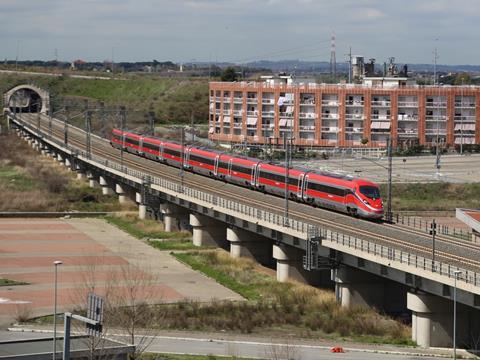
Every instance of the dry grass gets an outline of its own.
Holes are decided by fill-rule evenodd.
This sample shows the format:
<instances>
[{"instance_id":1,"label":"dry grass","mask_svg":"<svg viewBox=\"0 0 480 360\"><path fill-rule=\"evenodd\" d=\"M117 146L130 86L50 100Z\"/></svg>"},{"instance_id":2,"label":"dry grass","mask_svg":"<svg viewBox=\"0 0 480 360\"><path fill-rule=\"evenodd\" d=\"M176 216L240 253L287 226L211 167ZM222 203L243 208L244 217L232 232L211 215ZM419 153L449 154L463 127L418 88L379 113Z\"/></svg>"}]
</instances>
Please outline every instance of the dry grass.
<instances>
[{"instance_id":1,"label":"dry grass","mask_svg":"<svg viewBox=\"0 0 480 360\"><path fill-rule=\"evenodd\" d=\"M217 301L207 304L201 304L191 301L173 305L159 307L158 311L162 314L162 327L173 329L212 330L227 330L247 333L267 331L274 331L284 335L294 333L298 336L341 336L357 338L370 337L369 340L374 341L410 344L410 329L403 324L369 309L358 307L344 308L337 303L333 292L297 283L279 283L272 277L257 271L258 265L247 259L232 259L223 251L201 251L182 255L182 260L189 262L188 255L197 268L201 262L206 274L236 290L240 288L250 301L235 303L228 301Z\"/></svg>"},{"instance_id":2,"label":"dry grass","mask_svg":"<svg viewBox=\"0 0 480 360\"><path fill-rule=\"evenodd\" d=\"M41 156L22 141L12 135L1 135L0 142L2 149L0 156L0 211L66 211L70 210L87 211L115 211L121 209L114 196L102 196L99 189L90 189L86 183L75 180L73 173L49 159Z\"/></svg>"}]
</instances>

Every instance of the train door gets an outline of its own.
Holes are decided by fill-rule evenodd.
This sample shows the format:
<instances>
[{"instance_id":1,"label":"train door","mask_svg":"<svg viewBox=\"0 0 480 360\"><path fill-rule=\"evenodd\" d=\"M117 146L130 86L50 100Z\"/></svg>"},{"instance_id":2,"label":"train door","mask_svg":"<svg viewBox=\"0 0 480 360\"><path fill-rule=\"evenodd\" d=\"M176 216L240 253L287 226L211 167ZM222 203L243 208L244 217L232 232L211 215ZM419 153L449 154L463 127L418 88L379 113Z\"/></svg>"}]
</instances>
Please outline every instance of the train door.
<instances>
[{"instance_id":1,"label":"train door","mask_svg":"<svg viewBox=\"0 0 480 360\"><path fill-rule=\"evenodd\" d=\"M260 162L257 163L252 165L251 170L251 175L250 184L255 187L257 175L258 171L257 170L259 166Z\"/></svg>"},{"instance_id":2,"label":"train door","mask_svg":"<svg viewBox=\"0 0 480 360\"><path fill-rule=\"evenodd\" d=\"M218 174L218 170L220 154L217 154L214 161L214 176L217 176Z\"/></svg>"},{"instance_id":3,"label":"train door","mask_svg":"<svg viewBox=\"0 0 480 360\"><path fill-rule=\"evenodd\" d=\"M259 187L259 178L261 166L261 164L259 161L254 167L254 176L253 185L257 187Z\"/></svg>"},{"instance_id":4,"label":"train door","mask_svg":"<svg viewBox=\"0 0 480 360\"><path fill-rule=\"evenodd\" d=\"M302 192L303 200L306 201L308 200L308 196L307 192L309 179L309 175L307 173L304 177L303 181Z\"/></svg>"},{"instance_id":5,"label":"train door","mask_svg":"<svg viewBox=\"0 0 480 360\"><path fill-rule=\"evenodd\" d=\"M305 173L301 173L299 176L298 180L297 191L297 198L302 198L303 186L304 181L305 177Z\"/></svg>"},{"instance_id":6,"label":"train door","mask_svg":"<svg viewBox=\"0 0 480 360\"><path fill-rule=\"evenodd\" d=\"M189 163L191 148L189 147L185 147L183 148L184 150L184 168L190 168L190 164Z\"/></svg>"},{"instance_id":7,"label":"train door","mask_svg":"<svg viewBox=\"0 0 480 360\"><path fill-rule=\"evenodd\" d=\"M143 147L144 139L143 135L141 138L140 136L139 143L139 147L138 152L140 155L144 154Z\"/></svg>"},{"instance_id":8,"label":"train door","mask_svg":"<svg viewBox=\"0 0 480 360\"><path fill-rule=\"evenodd\" d=\"M228 164L228 170L227 177L231 177L232 169L232 163L233 159L229 159Z\"/></svg>"},{"instance_id":9,"label":"train door","mask_svg":"<svg viewBox=\"0 0 480 360\"><path fill-rule=\"evenodd\" d=\"M164 159L163 153L164 145L163 147L163 142L160 142L159 147L159 151L158 149L159 154L158 155L158 159L163 161Z\"/></svg>"}]
</instances>

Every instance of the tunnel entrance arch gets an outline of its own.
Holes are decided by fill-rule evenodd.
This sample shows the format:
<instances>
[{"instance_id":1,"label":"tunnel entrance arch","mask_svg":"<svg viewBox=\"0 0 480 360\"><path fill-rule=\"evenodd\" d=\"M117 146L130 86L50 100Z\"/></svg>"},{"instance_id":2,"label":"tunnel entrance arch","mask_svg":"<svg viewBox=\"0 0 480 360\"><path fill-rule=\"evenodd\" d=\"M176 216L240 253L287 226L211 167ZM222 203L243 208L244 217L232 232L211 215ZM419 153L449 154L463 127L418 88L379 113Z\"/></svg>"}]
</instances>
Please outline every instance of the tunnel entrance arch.
<instances>
[{"instance_id":1,"label":"tunnel entrance arch","mask_svg":"<svg viewBox=\"0 0 480 360\"><path fill-rule=\"evenodd\" d=\"M8 111L17 112L23 112L25 113L30 112L47 114L50 106L50 96L49 92L34 85L28 84L24 84L16 86L9 90L4 95L4 112Z\"/></svg>"}]
</instances>

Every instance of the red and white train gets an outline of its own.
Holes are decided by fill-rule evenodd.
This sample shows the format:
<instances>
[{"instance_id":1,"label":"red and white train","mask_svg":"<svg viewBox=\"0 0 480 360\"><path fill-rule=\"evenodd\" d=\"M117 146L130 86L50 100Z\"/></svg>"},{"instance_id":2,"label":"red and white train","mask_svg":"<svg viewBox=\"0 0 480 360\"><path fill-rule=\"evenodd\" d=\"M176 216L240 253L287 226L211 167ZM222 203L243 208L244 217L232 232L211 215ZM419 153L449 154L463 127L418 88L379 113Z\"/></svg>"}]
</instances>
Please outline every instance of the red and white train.
<instances>
[{"instance_id":1,"label":"red and white train","mask_svg":"<svg viewBox=\"0 0 480 360\"><path fill-rule=\"evenodd\" d=\"M243 157L224 153L206 148L186 145L182 152L182 145L154 137L143 136L132 132L113 129L111 141L112 146L119 149L123 146L124 150L135 154L179 168L182 166L182 153L184 168L193 172L234 184L281 196L285 196L285 166L252 158ZM291 199L316 206L332 209L364 218L379 219L383 216L383 203L380 196L378 185L370 181L329 173L292 167L289 171L288 191Z\"/></svg>"}]
</instances>

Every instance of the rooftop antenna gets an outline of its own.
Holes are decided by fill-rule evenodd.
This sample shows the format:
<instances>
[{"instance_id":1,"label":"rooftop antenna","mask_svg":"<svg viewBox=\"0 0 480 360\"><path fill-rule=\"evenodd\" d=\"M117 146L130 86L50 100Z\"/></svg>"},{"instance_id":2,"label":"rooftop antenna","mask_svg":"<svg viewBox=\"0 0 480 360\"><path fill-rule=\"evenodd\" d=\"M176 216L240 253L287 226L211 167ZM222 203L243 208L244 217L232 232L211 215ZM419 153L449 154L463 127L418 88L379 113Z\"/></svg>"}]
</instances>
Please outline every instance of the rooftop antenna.
<instances>
[{"instance_id":1,"label":"rooftop antenna","mask_svg":"<svg viewBox=\"0 0 480 360\"><path fill-rule=\"evenodd\" d=\"M438 54L437 53L437 46L435 46L433 55L434 65L434 74L433 85L437 85L437 61L439 58ZM434 40L437 42L438 40L438 38Z\"/></svg>"},{"instance_id":2,"label":"rooftop antenna","mask_svg":"<svg viewBox=\"0 0 480 360\"><path fill-rule=\"evenodd\" d=\"M336 41L335 31L332 32L331 43L331 49L330 68L330 73L332 77L334 82L336 82L336 48L335 39Z\"/></svg>"}]
</instances>

